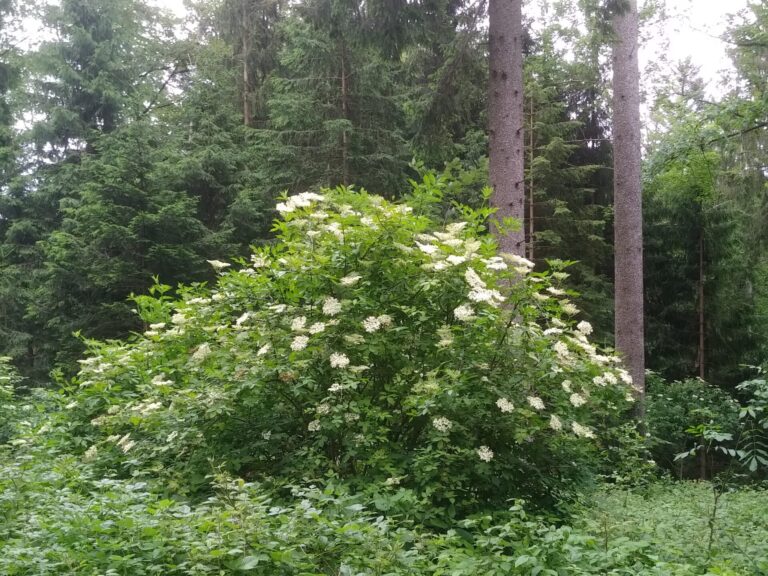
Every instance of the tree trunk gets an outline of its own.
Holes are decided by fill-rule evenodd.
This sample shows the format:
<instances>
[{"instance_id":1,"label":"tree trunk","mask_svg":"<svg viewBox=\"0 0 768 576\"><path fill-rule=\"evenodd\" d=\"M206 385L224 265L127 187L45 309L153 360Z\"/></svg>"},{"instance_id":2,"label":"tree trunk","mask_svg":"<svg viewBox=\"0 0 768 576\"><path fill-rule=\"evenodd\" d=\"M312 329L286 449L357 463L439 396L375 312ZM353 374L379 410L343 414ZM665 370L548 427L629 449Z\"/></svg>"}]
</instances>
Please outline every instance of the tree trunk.
<instances>
[{"instance_id":1,"label":"tree trunk","mask_svg":"<svg viewBox=\"0 0 768 576\"><path fill-rule=\"evenodd\" d=\"M489 0L489 46L490 50L489 113L489 173L492 190L491 205L496 208L494 231L502 251L525 256L525 240L524 219L525 213L524 168L524 133L522 0ZM513 231L501 225L507 218L515 218L519 224Z\"/></svg>"},{"instance_id":2,"label":"tree trunk","mask_svg":"<svg viewBox=\"0 0 768 576\"><path fill-rule=\"evenodd\" d=\"M535 254L535 247L534 243L535 229L535 209L534 186L534 173L533 169L535 140L534 137L534 130L535 120L533 95L531 95L530 100L529 149L530 147L529 163L529 185L528 232L528 253L527 258L534 262Z\"/></svg>"},{"instance_id":3,"label":"tree trunk","mask_svg":"<svg viewBox=\"0 0 768 576\"><path fill-rule=\"evenodd\" d=\"M248 8L248 2L244 0L242 2L242 68L243 77L242 80L243 84L242 89L243 119L244 125L249 127L253 125L253 118L250 95L251 87L251 73L249 65L249 61L251 49L251 35L250 16Z\"/></svg>"},{"instance_id":4,"label":"tree trunk","mask_svg":"<svg viewBox=\"0 0 768 576\"><path fill-rule=\"evenodd\" d=\"M348 121L349 115L349 93L347 75L347 57L346 46L342 38L341 45L341 109L343 119ZM349 147L349 136L345 126L341 134L342 175L342 183L345 187L349 185L349 167L348 163Z\"/></svg>"},{"instance_id":5,"label":"tree trunk","mask_svg":"<svg viewBox=\"0 0 768 576\"><path fill-rule=\"evenodd\" d=\"M698 327L699 335L698 346L698 357L697 359L699 376L703 381L705 378L705 290L704 281L705 281L704 258L704 240L703 221L702 221L699 240L699 268L698 291Z\"/></svg>"},{"instance_id":6,"label":"tree trunk","mask_svg":"<svg viewBox=\"0 0 768 576\"><path fill-rule=\"evenodd\" d=\"M644 369L643 255L640 110L638 47L638 25L637 0L628 0L626 9L613 17L615 40L613 51L613 114L615 242L615 330L616 348L623 357L631 374L638 403L638 416L642 418L644 411L643 405L645 390Z\"/></svg>"}]
</instances>

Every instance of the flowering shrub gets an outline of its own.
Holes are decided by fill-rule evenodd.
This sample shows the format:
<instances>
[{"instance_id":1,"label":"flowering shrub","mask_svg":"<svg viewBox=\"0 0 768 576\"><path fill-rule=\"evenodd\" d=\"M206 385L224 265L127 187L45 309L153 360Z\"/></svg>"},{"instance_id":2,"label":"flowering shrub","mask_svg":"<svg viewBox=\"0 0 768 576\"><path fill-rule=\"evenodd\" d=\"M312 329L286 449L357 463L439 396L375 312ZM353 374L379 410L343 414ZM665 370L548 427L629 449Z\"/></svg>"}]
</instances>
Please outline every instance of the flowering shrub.
<instances>
[{"instance_id":1,"label":"flowering shrub","mask_svg":"<svg viewBox=\"0 0 768 576\"><path fill-rule=\"evenodd\" d=\"M462 208L464 221L440 225L427 216L436 191L421 185L409 203L394 204L362 192L345 189L288 197L278 204L277 244L256 250L248 263L209 262L221 273L216 287L186 287L177 302L165 295L167 287L156 287L156 297L138 298L139 309L147 324L145 333L132 342L94 343L67 400L69 435L82 441L83 457L101 467L123 469L134 475L163 474L172 490L194 489L211 469L211 460L246 478L296 483L336 478L365 490L415 494L424 509L460 513L525 497L546 505L574 488L575 481L588 474L602 448L601 431L614 424L631 400L630 378L617 359L589 343L590 324L577 321L578 311L563 283L568 275L556 264L553 272L534 272L531 262L514 255L497 253L493 238L483 234L486 212Z\"/></svg>"}]
</instances>

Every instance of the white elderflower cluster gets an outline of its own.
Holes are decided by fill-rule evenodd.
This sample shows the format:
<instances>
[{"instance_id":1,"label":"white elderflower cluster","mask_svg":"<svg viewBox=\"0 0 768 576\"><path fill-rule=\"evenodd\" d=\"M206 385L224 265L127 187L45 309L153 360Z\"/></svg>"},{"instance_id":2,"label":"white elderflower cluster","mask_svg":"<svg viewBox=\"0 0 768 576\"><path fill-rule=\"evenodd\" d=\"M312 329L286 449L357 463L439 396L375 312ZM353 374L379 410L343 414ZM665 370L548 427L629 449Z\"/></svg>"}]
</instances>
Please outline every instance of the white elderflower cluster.
<instances>
[{"instance_id":1,"label":"white elderflower cluster","mask_svg":"<svg viewBox=\"0 0 768 576\"><path fill-rule=\"evenodd\" d=\"M300 208L305 208L311 206L312 201L322 202L325 198L321 195L309 192L305 192L290 197L284 202L278 203L276 206L276 210L282 214L288 214Z\"/></svg>"},{"instance_id":2,"label":"white elderflower cluster","mask_svg":"<svg viewBox=\"0 0 768 576\"><path fill-rule=\"evenodd\" d=\"M478 454L479 459L485 462L490 462L494 457L494 452L487 446L481 446L476 450L477 456Z\"/></svg>"},{"instance_id":3,"label":"white elderflower cluster","mask_svg":"<svg viewBox=\"0 0 768 576\"><path fill-rule=\"evenodd\" d=\"M594 432L589 428L578 423L574 421L571 426L572 430L576 436L586 438L591 438L589 439L595 438Z\"/></svg>"},{"instance_id":4,"label":"white elderflower cluster","mask_svg":"<svg viewBox=\"0 0 768 576\"><path fill-rule=\"evenodd\" d=\"M221 271L231 266L231 264L230 263L224 262L217 260L207 260L208 263L217 271Z\"/></svg>"},{"instance_id":5,"label":"white elderflower cluster","mask_svg":"<svg viewBox=\"0 0 768 576\"><path fill-rule=\"evenodd\" d=\"M311 334L316 334L320 333L324 331L326 327L326 324L322 322L316 322L311 325L307 331Z\"/></svg>"},{"instance_id":6,"label":"white elderflower cluster","mask_svg":"<svg viewBox=\"0 0 768 576\"><path fill-rule=\"evenodd\" d=\"M294 338L290 346L292 351L299 351L303 350L307 347L309 340L308 336L301 335Z\"/></svg>"},{"instance_id":7,"label":"white elderflower cluster","mask_svg":"<svg viewBox=\"0 0 768 576\"><path fill-rule=\"evenodd\" d=\"M562 360L570 356L570 352L566 343L562 341L558 341L553 345L553 349Z\"/></svg>"},{"instance_id":8,"label":"white elderflower cluster","mask_svg":"<svg viewBox=\"0 0 768 576\"><path fill-rule=\"evenodd\" d=\"M341 312L342 307L340 302L335 298L333 297L327 297L324 301L322 309L323 313L328 316L334 316Z\"/></svg>"},{"instance_id":9,"label":"white elderflower cluster","mask_svg":"<svg viewBox=\"0 0 768 576\"><path fill-rule=\"evenodd\" d=\"M381 327L381 323L379 319L373 316L369 316L364 320L362 322L363 327L366 332L371 333L378 331Z\"/></svg>"},{"instance_id":10,"label":"white elderflower cluster","mask_svg":"<svg viewBox=\"0 0 768 576\"><path fill-rule=\"evenodd\" d=\"M473 308L468 304L463 304L455 308L453 312L456 319L460 321L465 322L471 320L475 317L475 312Z\"/></svg>"},{"instance_id":11,"label":"white elderflower cluster","mask_svg":"<svg viewBox=\"0 0 768 576\"><path fill-rule=\"evenodd\" d=\"M570 315L575 315L579 313L579 309L572 303L568 301L563 301L561 304L561 308L564 313Z\"/></svg>"},{"instance_id":12,"label":"white elderflower cluster","mask_svg":"<svg viewBox=\"0 0 768 576\"><path fill-rule=\"evenodd\" d=\"M199 345L195 352L191 355L191 360L196 363L200 363L204 361L212 352L209 344L206 342Z\"/></svg>"},{"instance_id":13,"label":"white elderflower cluster","mask_svg":"<svg viewBox=\"0 0 768 576\"><path fill-rule=\"evenodd\" d=\"M468 268L465 272L465 279L471 289L467 297L472 301L477 302L485 302L493 306L497 306L506 299L496 289L488 289L486 284L473 268Z\"/></svg>"},{"instance_id":14,"label":"white elderflower cluster","mask_svg":"<svg viewBox=\"0 0 768 576\"><path fill-rule=\"evenodd\" d=\"M586 404L586 400L581 394L573 392L569 398L570 403L575 407L580 407Z\"/></svg>"},{"instance_id":15,"label":"white elderflower cluster","mask_svg":"<svg viewBox=\"0 0 768 576\"><path fill-rule=\"evenodd\" d=\"M350 360L344 353L339 353L333 352L330 357L330 364L332 368L345 368L350 365Z\"/></svg>"},{"instance_id":16,"label":"white elderflower cluster","mask_svg":"<svg viewBox=\"0 0 768 576\"><path fill-rule=\"evenodd\" d=\"M356 284L362 277L360 275L352 274L344 277L340 279L340 284L344 286L352 286Z\"/></svg>"},{"instance_id":17,"label":"white elderflower cluster","mask_svg":"<svg viewBox=\"0 0 768 576\"><path fill-rule=\"evenodd\" d=\"M435 429L442 433L446 433L450 431L452 427L452 422L448 419L444 417L437 417L432 420L432 424Z\"/></svg>"},{"instance_id":18,"label":"white elderflower cluster","mask_svg":"<svg viewBox=\"0 0 768 576\"><path fill-rule=\"evenodd\" d=\"M306 328L307 318L304 316L300 316L293 319L291 323L291 330L297 332L302 331Z\"/></svg>"},{"instance_id":19,"label":"white elderflower cluster","mask_svg":"<svg viewBox=\"0 0 768 576\"><path fill-rule=\"evenodd\" d=\"M518 255L509 253L502 253L501 256L504 260L510 264L517 273L524 276L528 274L535 267L534 263L527 259Z\"/></svg>"},{"instance_id":20,"label":"white elderflower cluster","mask_svg":"<svg viewBox=\"0 0 768 576\"><path fill-rule=\"evenodd\" d=\"M156 386L169 386L173 385L173 381L166 379L166 375L164 373L160 373L155 376L151 381L152 384Z\"/></svg>"},{"instance_id":21,"label":"white elderflower cluster","mask_svg":"<svg viewBox=\"0 0 768 576\"><path fill-rule=\"evenodd\" d=\"M454 341L452 332L450 326L444 325L437 329L437 334L440 339L436 345L436 346L440 348L444 348L450 346Z\"/></svg>"},{"instance_id":22,"label":"white elderflower cluster","mask_svg":"<svg viewBox=\"0 0 768 576\"><path fill-rule=\"evenodd\" d=\"M586 336L590 335L593 331L593 327L589 322L585 321L581 321L576 325L576 330L580 333Z\"/></svg>"},{"instance_id":23,"label":"white elderflower cluster","mask_svg":"<svg viewBox=\"0 0 768 576\"><path fill-rule=\"evenodd\" d=\"M260 357L266 355L271 349L271 345L268 343L262 346L261 346L257 352L257 357Z\"/></svg>"},{"instance_id":24,"label":"white elderflower cluster","mask_svg":"<svg viewBox=\"0 0 768 576\"><path fill-rule=\"evenodd\" d=\"M542 399L536 396L528 396L527 399L528 404L535 410L544 410L545 405Z\"/></svg>"},{"instance_id":25,"label":"white elderflower cluster","mask_svg":"<svg viewBox=\"0 0 768 576\"><path fill-rule=\"evenodd\" d=\"M319 420L314 420L309 423L307 427L308 431L312 432L316 432L320 430L321 428L321 424Z\"/></svg>"},{"instance_id":26,"label":"white elderflower cluster","mask_svg":"<svg viewBox=\"0 0 768 576\"><path fill-rule=\"evenodd\" d=\"M549 423L549 427L554 431L558 431L562 430L562 424L561 420L555 415L553 413L550 417Z\"/></svg>"},{"instance_id":27,"label":"white elderflower cluster","mask_svg":"<svg viewBox=\"0 0 768 576\"><path fill-rule=\"evenodd\" d=\"M506 398L500 398L496 401L496 405L500 410L501 412L505 413L509 413L514 411L514 404Z\"/></svg>"}]
</instances>

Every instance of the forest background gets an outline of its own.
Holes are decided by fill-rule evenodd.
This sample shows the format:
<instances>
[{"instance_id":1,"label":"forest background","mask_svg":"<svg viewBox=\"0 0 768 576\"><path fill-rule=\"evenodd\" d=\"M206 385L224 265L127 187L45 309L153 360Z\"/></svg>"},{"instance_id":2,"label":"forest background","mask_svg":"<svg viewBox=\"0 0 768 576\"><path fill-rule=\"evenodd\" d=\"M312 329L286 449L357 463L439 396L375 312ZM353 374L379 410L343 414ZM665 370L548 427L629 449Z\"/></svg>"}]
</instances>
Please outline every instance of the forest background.
<instances>
[{"instance_id":1,"label":"forest background","mask_svg":"<svg viewBox=\"0 0 768 576\"><path fill-rule=\"evenodd\" d=\"M645 355L649 370L645 420L634 426L627 374L614 358L614 200L610 53L618 39L609 24L623 2L586 0L539 3L524 21L524 256L499 257L488 231L488 15L485 1L189 0L181 19L141 0L0 1L0 402L0 568L11 574L115 573L456 574L768 574L760 517L768 456L768 386L763 376L768 349L768 5L752 1L730 18L720 37L732 66L714 90L691 60L649 60L644 105L643 175ZM640 13L644 38L667 22L664 2L647 2ZM712 484L658 484L658 477L709 480ZM695 546L669 538L668 527L687 536L696 530ZM650 540L644 518L651 515L659 527Z\"/></svg>"}]
</instances>

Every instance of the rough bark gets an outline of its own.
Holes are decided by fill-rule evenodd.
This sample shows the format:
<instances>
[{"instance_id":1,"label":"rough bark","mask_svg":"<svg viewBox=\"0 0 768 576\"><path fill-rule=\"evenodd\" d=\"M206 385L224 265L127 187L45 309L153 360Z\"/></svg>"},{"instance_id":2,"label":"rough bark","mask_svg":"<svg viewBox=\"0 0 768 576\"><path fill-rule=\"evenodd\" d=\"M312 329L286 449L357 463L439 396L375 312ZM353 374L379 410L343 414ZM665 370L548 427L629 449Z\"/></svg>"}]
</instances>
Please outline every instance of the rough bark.
<instances>
[{"instance_id":1,"label":"rough bark","mask_svg":"<svg viewBox=\"0 0 768 576\"><path fill-rule=\"evenodd\" d=\"M623 357L633 380L638 403L638 415L642 417L645 386L643 287L643 255L640 110L638 47L638 17L636 0L627 0L627 8L613 18L615 41L613 49L613 100L615 247L615 330L616 348Z\"/></svg>"},{"instance_id":2,"label":"rough bark","mask_svg":"<svg viewBox=\"0 0 768 576\"><path fill-rule=\"evenodd\" d=\"M243 0L242 7L242 33L241 41L242 45L241 49L242 55L242 93L243 119L244 125L249 127L253 125L253 117L250 97L251 87L251 74L249 62L251 51L251 29L249 8L247 2Z\"/></svg>"},{"instance_id":3,"label":"rough bark","mask_svg":"<svg viewBox=\"0 0 768 576\"><path fill-rule=\"evenodd\" d=\"M524 166L524 125L522 0L490 0L489 5L489 174L492 191L491 203L497 210L495 217L498 224L510 217L518 220L520 226L512 231L494 227L502 251L525 256L525 231L523 226L525 213Z\"/></svg>"}]
</instances>

